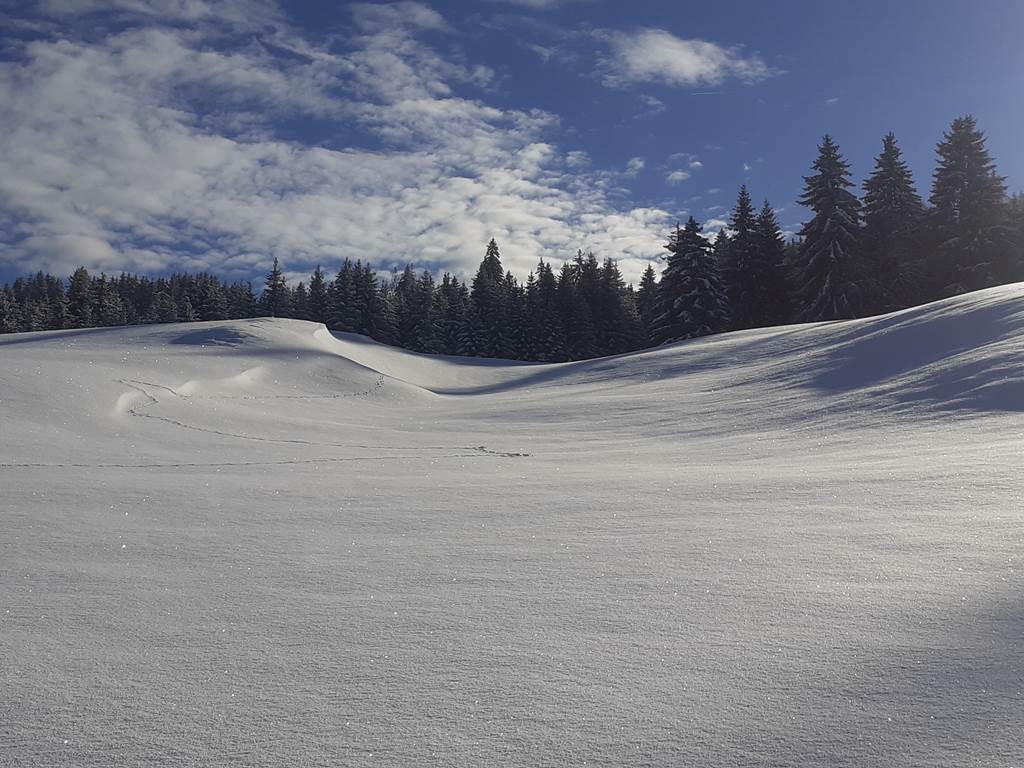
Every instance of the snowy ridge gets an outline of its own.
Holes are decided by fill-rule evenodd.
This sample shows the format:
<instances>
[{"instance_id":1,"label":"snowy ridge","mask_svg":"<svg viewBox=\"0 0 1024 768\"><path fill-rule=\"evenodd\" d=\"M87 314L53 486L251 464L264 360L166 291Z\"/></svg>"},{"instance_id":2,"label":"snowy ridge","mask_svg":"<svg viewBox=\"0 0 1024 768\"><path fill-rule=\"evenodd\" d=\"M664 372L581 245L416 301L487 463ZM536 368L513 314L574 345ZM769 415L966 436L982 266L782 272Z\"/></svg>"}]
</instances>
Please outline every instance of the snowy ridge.
<instances>
[{"instance_id":1,"label":"snowy ridge","mask_svg":"<svg viewBox=\"0 0 1024 768\"><path fill-rule=\"evenodd\" d=\"M416 355L298 320L254 320L0 336L0 755L0 765L151 765L436 765L1013 766L1024 751L1024 611L1024 486L1020 479L1024 398L1024 286L1012 284L877 318L726 334L612 358L554 365Z\"/></svg>"}]
</instances>

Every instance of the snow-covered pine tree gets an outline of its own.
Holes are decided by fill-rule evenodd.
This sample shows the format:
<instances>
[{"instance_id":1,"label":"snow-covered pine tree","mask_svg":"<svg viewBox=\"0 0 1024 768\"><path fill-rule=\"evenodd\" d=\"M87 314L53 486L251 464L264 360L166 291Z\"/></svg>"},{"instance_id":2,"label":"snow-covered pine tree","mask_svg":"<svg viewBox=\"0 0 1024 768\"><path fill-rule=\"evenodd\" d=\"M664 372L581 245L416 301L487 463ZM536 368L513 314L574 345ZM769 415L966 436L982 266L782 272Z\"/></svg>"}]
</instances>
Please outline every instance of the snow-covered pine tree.
<instances>
[{"instance_id":1,"label":"snow-covered pine tree","mask_svg":"<svg viewBox=\"0 0 1024 768\"><path fill-rule=\"evenodd\" d=\"M277 257L273 261L272 268L265 281L265 288L261 300L262 309L271 317L287 317L288 309L289 292Z\"/></svg>"},{"instance_id":2,"label":"snow-covered pine tree","mask_svg":"<svg viewBox=\"0 0 1024 768\"><path fill-rule=\"evenodd\" d=\"M319 264L311 275L309 286L308 309L308 317L312 322L326 323L328 315L328 288L325 276Z\"/></svg>"},{"instance_id":3,"label":"snow-covered pine tree","mask_svg":"<svg viewBox=\"0 0 1024 768\"><path fill-rule=\"evenodd\" d=\"M639 321L635 304L627 289L617 264L613 259L607 257L599 268L597 294L592 312L597 324L599 354L606 355L620 354L637 348L640 336Z\"/></svg>"},{"instance_id":4,"label":"snow-covered pine tree","mask_svg":"<svg viewBox=\"0 0 1024 768\"><path fill-rule=\"evenodd\" d=\"M509 359L526 360L530 359L530 342L527 325L526 304L526 296L523 287L519 285L509 270L505 277L506 300L508 308L508 331L506 339L507 346L502 356Z\"/></svg>"},{"instance_id":5,"label":"snow-covered pine tree","mask_svg":"<svg viewBox=\"0 0 1024 768\"><path fill-rule=\"evenodd\" d=\"M904 160L894 134L890 133L884 137L882 151L876 158L874 171L864 183L863 242L867 263L873 276L871 280L871 294L864 309L873 312L891 311L908 306L921 297L919 282L913 275L921 270L912 266L916 242L925 208L916 190L911 172Z\"/></svg>"},{"instance_id":6,"label":"snow-covered pine tree","mask_svg":"<svg viewBox=\"0 0 1024 768\"><path fill-rule=\"evenodd\" d=\"M116 285L103 274L93 279L93 300L97 325L102 326L117 326L126 324L126 316L124 304L116 289Z\"/></svg>"},{"instance_id":7,"label":"snow-covered pine tree","mask_svg":"<svg viewBox=\"0 0 1024 768\"><path fill-rule=\"evenodd\" d=\"M459 338L465 322L467 309L469 302L468 291L462 283L445 271L441 282L435 293L435 310L438 320L438 340L440 351L445 354L459 354Z\"/></svg>"},{"instance_id":8,"label":"snow-covered pine tree","mask_svg":"<svg viewBox=\"0 0 1024 768\"><path fill-rule=\"evenodd\" d=\"M578 263L566 261L563 265L557 280L558 301L559 309L565 331L565 345L568 358L574 360L589 359L596 356L596 329L592 313L579 285L580 267ZM582 261L580 252L576 260Z\"/></svg>"},{"instance_id":9,"label":"snow-covered pine tree","mask_svg":"<svg viewBox=\"0 0 1024 768\"><path fill-rule=\"evenodd\" d=\"M813 211L814 217L804 225L800 233L802 238L795 266L795 291L798 320L809 322L857 317L861 312L865 274L861 256L859 223L860 203L850 191L849 166L830 136L826 135L819 147L819 154L813 165L813 173L805 178L805 187L800 203Z\"/></svg>"},{"instance_id":10,"label":"snow-covered pine tree","mask_svg":"<svg viewBox=\"0 0 1024 768\"><path fill-rule=\"evenodd\" d=\"M653 265L649 263L643 273L636 294L636 306L639 318L641 339L641 344L645 346L651 343L651 333L657 309L657 286L656 275Z\"/></svg>"},{"instance_id":11,"label":"snow-covered pine tree","mask_svg":"<svg viewBox=\"0 0 1024 768\"><path fill-rule=\"evenodd\" d=\"M22 323L21 307L14 297L8 286L4 286L0 293L0 334L15 333L21 331Z\"/></svg>"},{"instance_id":12,"label":"snow-covered pine tree","mask_svg":"<svg viewBox=\"0 0 1024 768\"><path fill-rule=\"evenodd\" d=\"M471 301L474 310L470 318L476 327L467 331L464 347L467 352L472 347L477 356L499 358L507 354L510 347L509 334L509 305L504 270L501 263L499 248L493 237L489 243L484 257L472 282Z\"/></svg>"},{"instance_id":13,"label":"snow-covered pine tree","mask_svg":"<svg viewBox=\"0 0 1024 768\"><path fill-rule=\"evenodd\" d=\"M385 295L378 284L375 271L369 263L364 264L357 260L354 270L354 309L362 313L357 332L363 333L378 341L388 344L395 344L397 337L397 322L394 306L389 297Z\"/></svg>"},{"instance_id":14,"label":"snow-covered pine tree","mask_svg":"<svg viewBox=\"0 0 1024 768\"><path fill-rule=\"evenodd\" d=\"M333 330L356 333L365 333L365 300L360 301L361 297L357 290L357 284L361 270L361 263L358 269L347 257L343 262L329 288L327 294L326 325Z\"/></svg>"},{"instance_id":15,"label":"snow-covered pine tree","mask_svg":"<svg viewBox=\"0 0 1024 768\"><path fill-rule=\"evenodd\" d=\"M308 320L308 303L309 299L308 290L305 285L301 280L291 292L291 298L289 312L288 316L297 319Z\"/></svg>"},{"instance_id":16,"label":"snow-covered pine tree","mask_svg":"<svg viewBox=\"0 0 1024 768\"><path fill-rule=\"evenodd\" d=\"M416 329L423 317L425 308L419 298L419 290L418 281L411 264L407 264L399 278L392 280L390 293L393 300L398 332L397 337L397 345L418 351L414 338Z\"/></svg>"},{"instance_id":17,"label":"snow-covered pine tree","mask_svg":"<svg viewBox=\"0 0 1024 768\"><path fill-rule=\"evenodd\" d=\"M677 227L665 247L669 252L658 288L659 296L659 313L654 322L653 343L660 344L721 332L729 328L729 302L718 264L711 252L709 244L702 234L702 227L691 215L684 228Z\"/></svg>"},{"instance_id":18,"label":"snow-covered pine tree","mask_svg":"<svg viewBox=\"0 0 1024 768\"><path fill-rule=\"evenodd\" d=\"M558 282L550 264L540 259L537 269L537 283L536 288L537 304L535 310L536 331L534 335L533 345L536 359L545 362L561 362L569 359L566 344L566 332L560 309L560 296Z\"/></svg>"},{"instance_id":19,"label":"snow-covered pine tree","mask_svg":"<svg viewBox=\"0 0 1024 768\"><path fill-rule=\"evenodd\" d=\"M975 119L969 115L955 119L937 147L938 165L934 173L930 201L934 208L933 218L934 230L938 236L938 276L939 295L950 295L994 285L1006 276L1009 266L1006 262L1008 238L1000 216L1007 198L1004 177L997 175L994 162L985 145L985 136L977 127Z\"/></svg>"},{"instance_id":20,"label":"snow-covered pine tree","mask_svg":"<svg viewBox=\"0 0 1024 768\"><path fill-rule=\"evenodd\" d=\"M171 295L166 291L159 291L154 295L153 308L153 318L156 323L173 323L179 320L177 307Z\"/></svg>"},{"instance_id":21,"label":"snow-covered pine tree","mask_svg":"<svg viewBox=\"0 0 1024 768\"><path fill-rule=\"evenodd\" d=\"M765 200L762 208L755 221L755 236L757 247L757 259L755 264L758 281L755 292L755 310L756 327L774 326L789 323L792 319L792 290L785 262L786 245L776 215L769 202Z\"/></svg>"},{"instance_id":22,"label":"snow-covered pine tree","mask_svg":"<svg viewBox=\"0 0 1024 768\"><path fill-rule=\"evenodd\" d=\"M69 317L72 327L79 328L91 327L94 321L91 282L91 278L87 270L83 267L79 267L73 273L69 281L68 296L69 305L68 309Z\"/></svg>"},{"instance_id":23,"label":"snow-covered pine tree","mask_svg":"<svg viewBox=\"0 0 1024 768\"><path fill-rule=\"evenodd\" d=\"M730 311L733 328L740 329L755 327L762 324L758 304L759 283L758 264L759 258L755 211L746 185L742 185L738 194L737 202L730 219L732 234L728 239L724 252L725 259L722 265L722 275L730 302Z\"/></svg>"},{"instance_id":24,"label":"snow-covered pine tree","mask_svg":"<svg viewBox=\"0 0 1024 768\"><path fill-rule=\"evenodd\" d=\"M415 302L415 313L417 321L413 330L413 339L411 348L420 352L434 354L442 350L439 331L439 318L436 312L435 289L433 278L429 270L424 269L420 275L416 285Z\"/></svg>"}]
</instances>

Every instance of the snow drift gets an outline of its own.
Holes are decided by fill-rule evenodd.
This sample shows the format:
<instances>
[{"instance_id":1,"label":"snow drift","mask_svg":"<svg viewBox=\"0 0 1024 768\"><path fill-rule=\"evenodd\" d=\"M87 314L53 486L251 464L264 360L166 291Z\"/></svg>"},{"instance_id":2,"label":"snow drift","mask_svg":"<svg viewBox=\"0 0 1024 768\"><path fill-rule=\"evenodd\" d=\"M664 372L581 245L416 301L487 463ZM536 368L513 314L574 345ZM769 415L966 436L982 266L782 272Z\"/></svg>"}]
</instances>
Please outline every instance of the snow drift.
<instances>
[{"instance_id":1,"label":"snow drift","mask_svg":"<svg viewBox=\"0 0 1024 768\"><path fill-rule=\"evenodd\" d=\"M255 320L0 336L0 764L173 764L878 766L1011 765L1024 753L1024 619L1020 554L1024 536L1021 430L1024 426L1024 286L992 289L877 318L733 333L612 358L546 365L416 355L296 320Z\"/></svg>"}]
</instances>

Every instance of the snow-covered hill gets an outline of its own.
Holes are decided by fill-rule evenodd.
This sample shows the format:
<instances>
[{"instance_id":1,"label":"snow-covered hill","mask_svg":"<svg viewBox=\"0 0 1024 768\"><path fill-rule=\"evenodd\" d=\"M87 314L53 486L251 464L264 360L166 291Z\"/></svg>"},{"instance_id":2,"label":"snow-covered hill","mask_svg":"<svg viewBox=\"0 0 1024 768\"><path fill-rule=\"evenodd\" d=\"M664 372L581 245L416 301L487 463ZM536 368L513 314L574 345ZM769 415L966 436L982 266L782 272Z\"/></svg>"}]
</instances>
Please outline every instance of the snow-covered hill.
<instances>
[{"instance_id":1,"label":"snow-covered hill","mask_svg":"<svg viewBox=\"0 0 1024 768\"><path fill-rule=\"evenodd\" d=\"M613 358L554 366L417 356L300 321L258 320L0 336L0 765L367 765L1024 766L1024 286L1014 284L870 320L735 333Z\"/></svg>"}]
</instances>

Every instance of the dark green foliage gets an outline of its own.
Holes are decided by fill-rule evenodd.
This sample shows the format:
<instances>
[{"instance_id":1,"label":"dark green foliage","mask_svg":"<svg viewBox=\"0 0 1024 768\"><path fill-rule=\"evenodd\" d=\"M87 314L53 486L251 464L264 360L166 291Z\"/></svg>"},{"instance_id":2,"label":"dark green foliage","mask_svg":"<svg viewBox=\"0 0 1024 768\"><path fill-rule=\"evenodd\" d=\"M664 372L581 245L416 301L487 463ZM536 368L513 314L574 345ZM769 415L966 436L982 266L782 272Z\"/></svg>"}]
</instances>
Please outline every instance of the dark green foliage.
<instances>
[{"instance_id":1,"label":"dark green foliage","mask_svg":"<svg viewBox=\"0 0 1024 768\"><path fill-rule=\"evenodd\" d=\"M271 317L287 317L289 308L289 291L277 258L275 256L271 271L266 277L264 290L260 302L262 310Z\"/></svg>"},{"instance_id":2,"label":"dark green foliage","mask_svg":"<svg viewBox=\"0 0 1024 768\"><path fill-rule=\"evenodd\" d=\"M640 326L641 340L645 343L650 342L653 323L656 317L657 303L657 289L656 274L652 265L648 264L642 275L636 295L635 305L637 310Z\"/></svg>"},{"instance_id":3,"label":"dark green foliage","mask_svg":"<svg viewBox=\"0 0 1024 768\"><path fill-rule=\"evenodd\" d=\"M484 257L473 280L470 295L472 310L469 317L473 327L469 329L465 340L464 353L483 357L500 358L508 357L512 349L510 330L510 299L497 243L493 238L489 243Z\"/></svg>"},{"instance_id":4,"label":"dark green foliage","mask_svg":"<svg viewBox=\"0 0 1024 768\"><path fill-rule=\"evenodd\" d=\"M711 253L711 247L701 233L703 227L691 216L684 228L677 227L665 247L669 252L658 288L657 316L653 322L652 341L659 344L717 333L727 329L730 321L729 304L717 260Z\"/></svg>"},{"instance_id":5,"label":"dark green foliage","mask_svg":"<svg viewBox=\"0 0 1024 768\"><path fill-rule=\"evenodd\" d=\"M1006 200L1006 189L1003 177L997 174L993 160L986 148L984 135L977 127L973 116L956 118L937 147L938 164L934 174L930 201L934 209L930 217L930 229L934 233L937 256L934 285L939 296L980 289L1010 278L1015 272L1012 260L1008 259L1011 248L1009 233L1004 225L1002 210Z\"/></svg>"},{"instance_id":6,"label":"dark green foliage","mask_svg":"<svg viewBox=\"0 0 1024 768\"><path fill-rule=\"evenodd\" d=\"M311 276L309 287L308 307L307 312L309 320L320 323L326 323L328 318L329 292L324 273L318 264Z\"/></svg>"},{"instance_id":7,"label":"dark green foliage","mask_svg":"<svg viewBox=\"0 0 1024 768\"><path fill-rule=\"evenodd\" d=\"M756 328L790 323L792 319L792 290L785 260L786 245L776 215L769 202L765 200L755 222L755 238L757 253L754 270L758 280L751 293L756 309L753 313Z\"/></svg>"},{"instance_id":8,"label":"dark green foliage","mask_svg":"<svg viewBox=\"0 0 1024 768\"><path fill-rule=\"evenodd\" d=\"M830 136L826 135L819 149L819 154L813 165L814 174L805 177L805 187L800 203L812 210L814 216L801 230L802 239L796 265L796 295L799 308L796 319L808 322L858 317L864 305L866 270L863 266L860 245L860 202L850 191L849 166Z\"/></svg>"},{"instance_id":9,"label":"dark green foliage","mask_svg":"<svg viewBox=\"0 0 1024 768\"><path fill-rule=\"evenodd\" d=\"M739 329L755 327L761 324L761 313L758 298L758 263L759 257L754 208L747 188L744 184L740 189L735 207L730 218L731 235L728 239L721 268L728 290L733 327Z\"/></svg>"},{"instance_id":10,"label":"dark green foliage","mask_svg":"<svg viewBox=\"0 0 1024 768\"><path fill-rule=\"evenodd\" d=\"M871 277L869 298L864 309L869 312L881 312L890 311L910 305L920 293L920 265L914 266L915 249L924 213L924 207L915 187L911 173L903 158L893 133L884 136L882 151L876 159L875 169L864 184L864 219L863 242L866 260Z\"/></svg>"}]
</instances>

